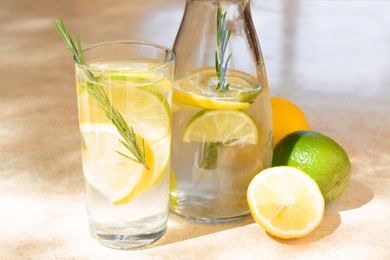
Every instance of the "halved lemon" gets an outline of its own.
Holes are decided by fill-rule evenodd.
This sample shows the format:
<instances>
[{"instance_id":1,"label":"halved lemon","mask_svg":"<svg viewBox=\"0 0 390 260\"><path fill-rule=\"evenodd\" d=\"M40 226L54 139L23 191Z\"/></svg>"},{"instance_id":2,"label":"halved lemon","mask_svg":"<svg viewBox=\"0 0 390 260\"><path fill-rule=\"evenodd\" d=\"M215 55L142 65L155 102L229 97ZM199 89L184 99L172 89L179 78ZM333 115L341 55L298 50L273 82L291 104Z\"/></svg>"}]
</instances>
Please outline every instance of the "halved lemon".
<instances>
[{"instance_id":1,"label":"halved lemon","mask_svg":"<svg viewBox=\"0 0 390 260\"><path fill-rule=\"evenodd\" d=\"M325 202L317 183L308 175L297 168L285 166L274 167L264 170L254 177L249 186L247 192L247 199L251 213L256 222L264 228L268 233L281 238L288 239L302 237L313 231L321 222L323 218Z\"/></svg>"},{"instance_id":2,"label":"halved lemon","mask_svg":"<svg viewBox=\"0 0 390 260\"><path fill-rule=\"evenodd\" d=\"M249 114L241 110L202 110L191 119L184 130L183 139L184 142L188 142L192 141L199 142L205 142L220 143L226 146L245 144L258 144L259 132L255 121Z\"/></svg>"}]
</instances>

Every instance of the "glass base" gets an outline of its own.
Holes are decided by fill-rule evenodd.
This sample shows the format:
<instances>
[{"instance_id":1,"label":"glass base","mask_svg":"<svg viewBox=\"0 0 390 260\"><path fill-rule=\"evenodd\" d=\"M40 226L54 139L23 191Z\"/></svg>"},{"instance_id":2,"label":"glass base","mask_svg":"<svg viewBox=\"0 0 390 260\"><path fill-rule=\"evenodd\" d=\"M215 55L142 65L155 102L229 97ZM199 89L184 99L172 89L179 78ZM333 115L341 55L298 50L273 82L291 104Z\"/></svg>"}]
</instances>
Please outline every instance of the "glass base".
<instances>
[{"instance_id":1,"label":"glass base","mask_svg":"<svg viewBox=\"0 0 390 260\"><path fill-rule=\"evenodd\" d=\"M93 237L101 244L109 248L125 250L139 248L150 244L158 240L165 234L167 226L166 221L163 225L153 230L151 230L145 233L137 234L116 234L110 233L100 230L94 225L90 222L90 232Z\"/></svg>"},{"instance_id":2,"label":"glass base","mask_svg":"<svg viewBox=\"0 0 390 260\"><path fill-rule=\"evenodd\" d=\"M238 220L249 215L250 213L246 200L242 196L234 198L229 197L226 199L222 198L216 199L210 199L199 196L188 196L179 198L175 193L170 193L170 211L186 219L193 220L193 221L210 223L229 222Z\"/></svg>"},{"instance_id":3,"label":"glass base","mask_svg":"<svg viewBox=\"0 0 390 260\"><path fill-rule=\"evenodd\" d=\"M208 223L216 223L231 222L239 220L249 215L249 213L238 216L230 217L213 218L207 217L199 217L189 216L178 213L180 212L171 211L175 214L179 216L192 221Z\"/></svg>"}]
</instances>

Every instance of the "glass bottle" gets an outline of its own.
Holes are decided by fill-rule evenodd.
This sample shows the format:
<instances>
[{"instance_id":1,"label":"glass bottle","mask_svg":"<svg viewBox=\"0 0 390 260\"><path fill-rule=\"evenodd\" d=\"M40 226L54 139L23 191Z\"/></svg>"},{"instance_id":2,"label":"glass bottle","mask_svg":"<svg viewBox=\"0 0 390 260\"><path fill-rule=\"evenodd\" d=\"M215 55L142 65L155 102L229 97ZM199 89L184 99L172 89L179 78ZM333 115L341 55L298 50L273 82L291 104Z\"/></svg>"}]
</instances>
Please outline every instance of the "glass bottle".
<instances>
[{"instance_id":1,"label":"glass bottle","mask_svg":"<svg viewBox=\"0 0 390 260\"><path fill-rule=\"evenodd\" d=\"M246 197L246 190L251 179L264 168L270 167L272 160L272 148L273 140L271 110L268 85L264 63L252 19L249 0L187 0L183 17L173 48L176 57L174 94L173 99L171 178L171 210L186 218L208 222L227 221L237 219L249 213Z\"/></svg>"}]
</instances>

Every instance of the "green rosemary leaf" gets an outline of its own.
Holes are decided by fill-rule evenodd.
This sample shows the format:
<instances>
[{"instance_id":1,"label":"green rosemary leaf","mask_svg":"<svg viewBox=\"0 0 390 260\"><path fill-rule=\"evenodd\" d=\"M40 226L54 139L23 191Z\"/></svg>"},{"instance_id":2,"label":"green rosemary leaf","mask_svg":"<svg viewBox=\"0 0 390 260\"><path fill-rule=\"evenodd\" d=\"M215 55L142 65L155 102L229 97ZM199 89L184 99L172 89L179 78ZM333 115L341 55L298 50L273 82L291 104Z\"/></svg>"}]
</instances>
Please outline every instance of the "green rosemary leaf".
<instances>
[{"instance_id":1,"label":"green rosemary leaf","mask_svg":"<svg viewBox=\"0 0 390 260\"><path fill-rule=\"evenodd\" d=\"M222 7L218 4L217 17L217 43L218 49L215 53L215 63L216 71L218 79L217 90L224 92L228 90L229 84L226 84L226 76L227 72L228 64L232 55L231 53L226 60L226 56L227 46L230 39L231 34L231 30L227 28L226 23L226 18L227 12L222 12Z\"/></svg>"},{"instance_id":2,"label":"green rosemary leaf","mask_svg":"<svg viewBox=\"0 0 390 260\"><path fill-rule=\"evenodd\" d=\"M119 140L122 145L134 156L134 158L118 151L116 152L124 157L142 164L148 169L149 169L146 163L144 138L142 141L142 147L132 127L129 127L120 112L114 107L113 107L102 86L87 81L87 84L82 86L83 91L85 91L91 96L95 98L99 103L100 108L103 110L108 118L117 129L124 140ZM86 63L81 42L79 35L77 35L77 48L72 39L66 27L62 18L60 16L59 20L53 20L54 24L60 35L64 40L67 46L67 49L70 49L74 55L75 59L81 64L86 64ZM85 69L85 73L89 79L93 82L97 81L94 75L89 71Z\"/></svg>"}]
</instances>

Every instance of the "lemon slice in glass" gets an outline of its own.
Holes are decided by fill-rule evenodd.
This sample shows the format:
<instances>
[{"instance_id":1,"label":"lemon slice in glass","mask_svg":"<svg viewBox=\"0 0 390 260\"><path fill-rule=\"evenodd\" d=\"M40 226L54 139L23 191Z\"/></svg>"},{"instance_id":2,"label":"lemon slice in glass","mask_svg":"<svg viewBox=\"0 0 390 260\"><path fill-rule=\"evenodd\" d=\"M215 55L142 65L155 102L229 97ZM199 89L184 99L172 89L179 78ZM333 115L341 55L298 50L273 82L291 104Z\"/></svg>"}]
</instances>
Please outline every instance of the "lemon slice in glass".
<instances>
[{"instance_id":1,"label":"lemon slice in glass","mask_svg":"<svg viewBox=\"0 0 390 260\"><path fill-rule=\"evenodd\" d=\"M171 141L171 137L172 136L168 135L163 138L159 140L152 143L149 143L150 148L152 151L154 155L154 159L155 163L154 170L152 175L150 178L148 185L148 189L151 188L160 182L160 181L166 172L167 174L167 170L169 166L170 155Z\"/></svg>"},{"instance_id":2,"label":"lemon slice in glass","mask_svg":"<svg viewBox=\"0 0 390 260\"><path fill-rule=\"evenodd\" d=\"M121 137L113 125L106 124L82 124L81 129L83 140L83 148L82 146L84 176L89 185L98 190L114 204L122 204L127 202L138 196L143 192L155 186L162 178L167 171L169 166L170 152L170 134L163 138L152 143L145 142L145 149L146 163L149 169L141 164L124 157L116 152L123 153L132 157L131 153L125 149L119 141ZM142 137L138 136L139 142L142 143Z\"/></svg>"},{"instance_id":3,"label":"lemon slice in glass","mask_svg":"<svg viewBox=\"0 0 390 260\"><path fill-rule=\"evenodd\" d=\"M249 185L247 192L247 199L251 213L256 222L264 228L269 233L275 236L286 239L302 237L313 231L321 222L323 218L325 202L317 183L308 175L297 168L285 166L275 167L264 170L255 176Z\"/></svg>"},{"instance_id":4,"label":"lemon slice in glass","mask_svg":"<svg viewBox=\"0 0 390 260\"><path fill-rule=\"evenodd\" d=\"M113 93L112 98L113 106L122 111L122 115L128 124L133 127L134 131L137 133L142 133L142 136L149 142L153 142L159 140L164 137L169 133L171 125L171 112L169 104L163 94L155 86L151 85L150 86L136 87L124 92Z\"/></svg>"},{"instance_id":5,"label":"lemon slice in glass","mask_svg":"<svg viewBox=\"0 0 390 260\"><path fill-rule=\"evenodd\" d=\"M241 110L202 110L191 119L184 130L183 139L184 142L204 142L220 143L226 146L230 146L244 144L257 144L259 137L259 131L253 118L247 113Z\"/></svg>"},{"instance_id":6,"label":"lemon slice in glass","mask_svg":"<svg viewBox=\"0 0 390 260\"><path fill-rule=\"evenodd\" d=\"M154 142L163 138L170 132L171 122L171 110L167 98L170 98L172 85L169 80L162 78L156 78L153 74L149 75L136 76L129 74L114 74L110 76L98 78L99 85L101 84L113 107L119 110L121 114L129 126L133 128L136 133L141 133L147 142ZM80 100L86 104L80 107L80 123L111 123L97 101L92 97L86 93L81 93ZM80 84L79 89L83 89L83 84Z\"/></svg>"},{"instance_id":7,"label":"lemon slice in glass","mask_svg":"<svg viewBox=\"0 0 390 260\"><path fill-rule=\"evenodd\" d=\"M155 156L148 143L145 141L145 153L147 168L144 165L127 158L117 153L121 152L132 157L132 154L118 141L122 138L113 125L105 124L82 124L80 128L82 135L82 155L84 175L87 183L99 191L113 203L118 204L126 202L135 197L148 188L151 179L154 174L155 168ZM141 143L142 138L138 137Z\"/></svg>"}]
</instances>

